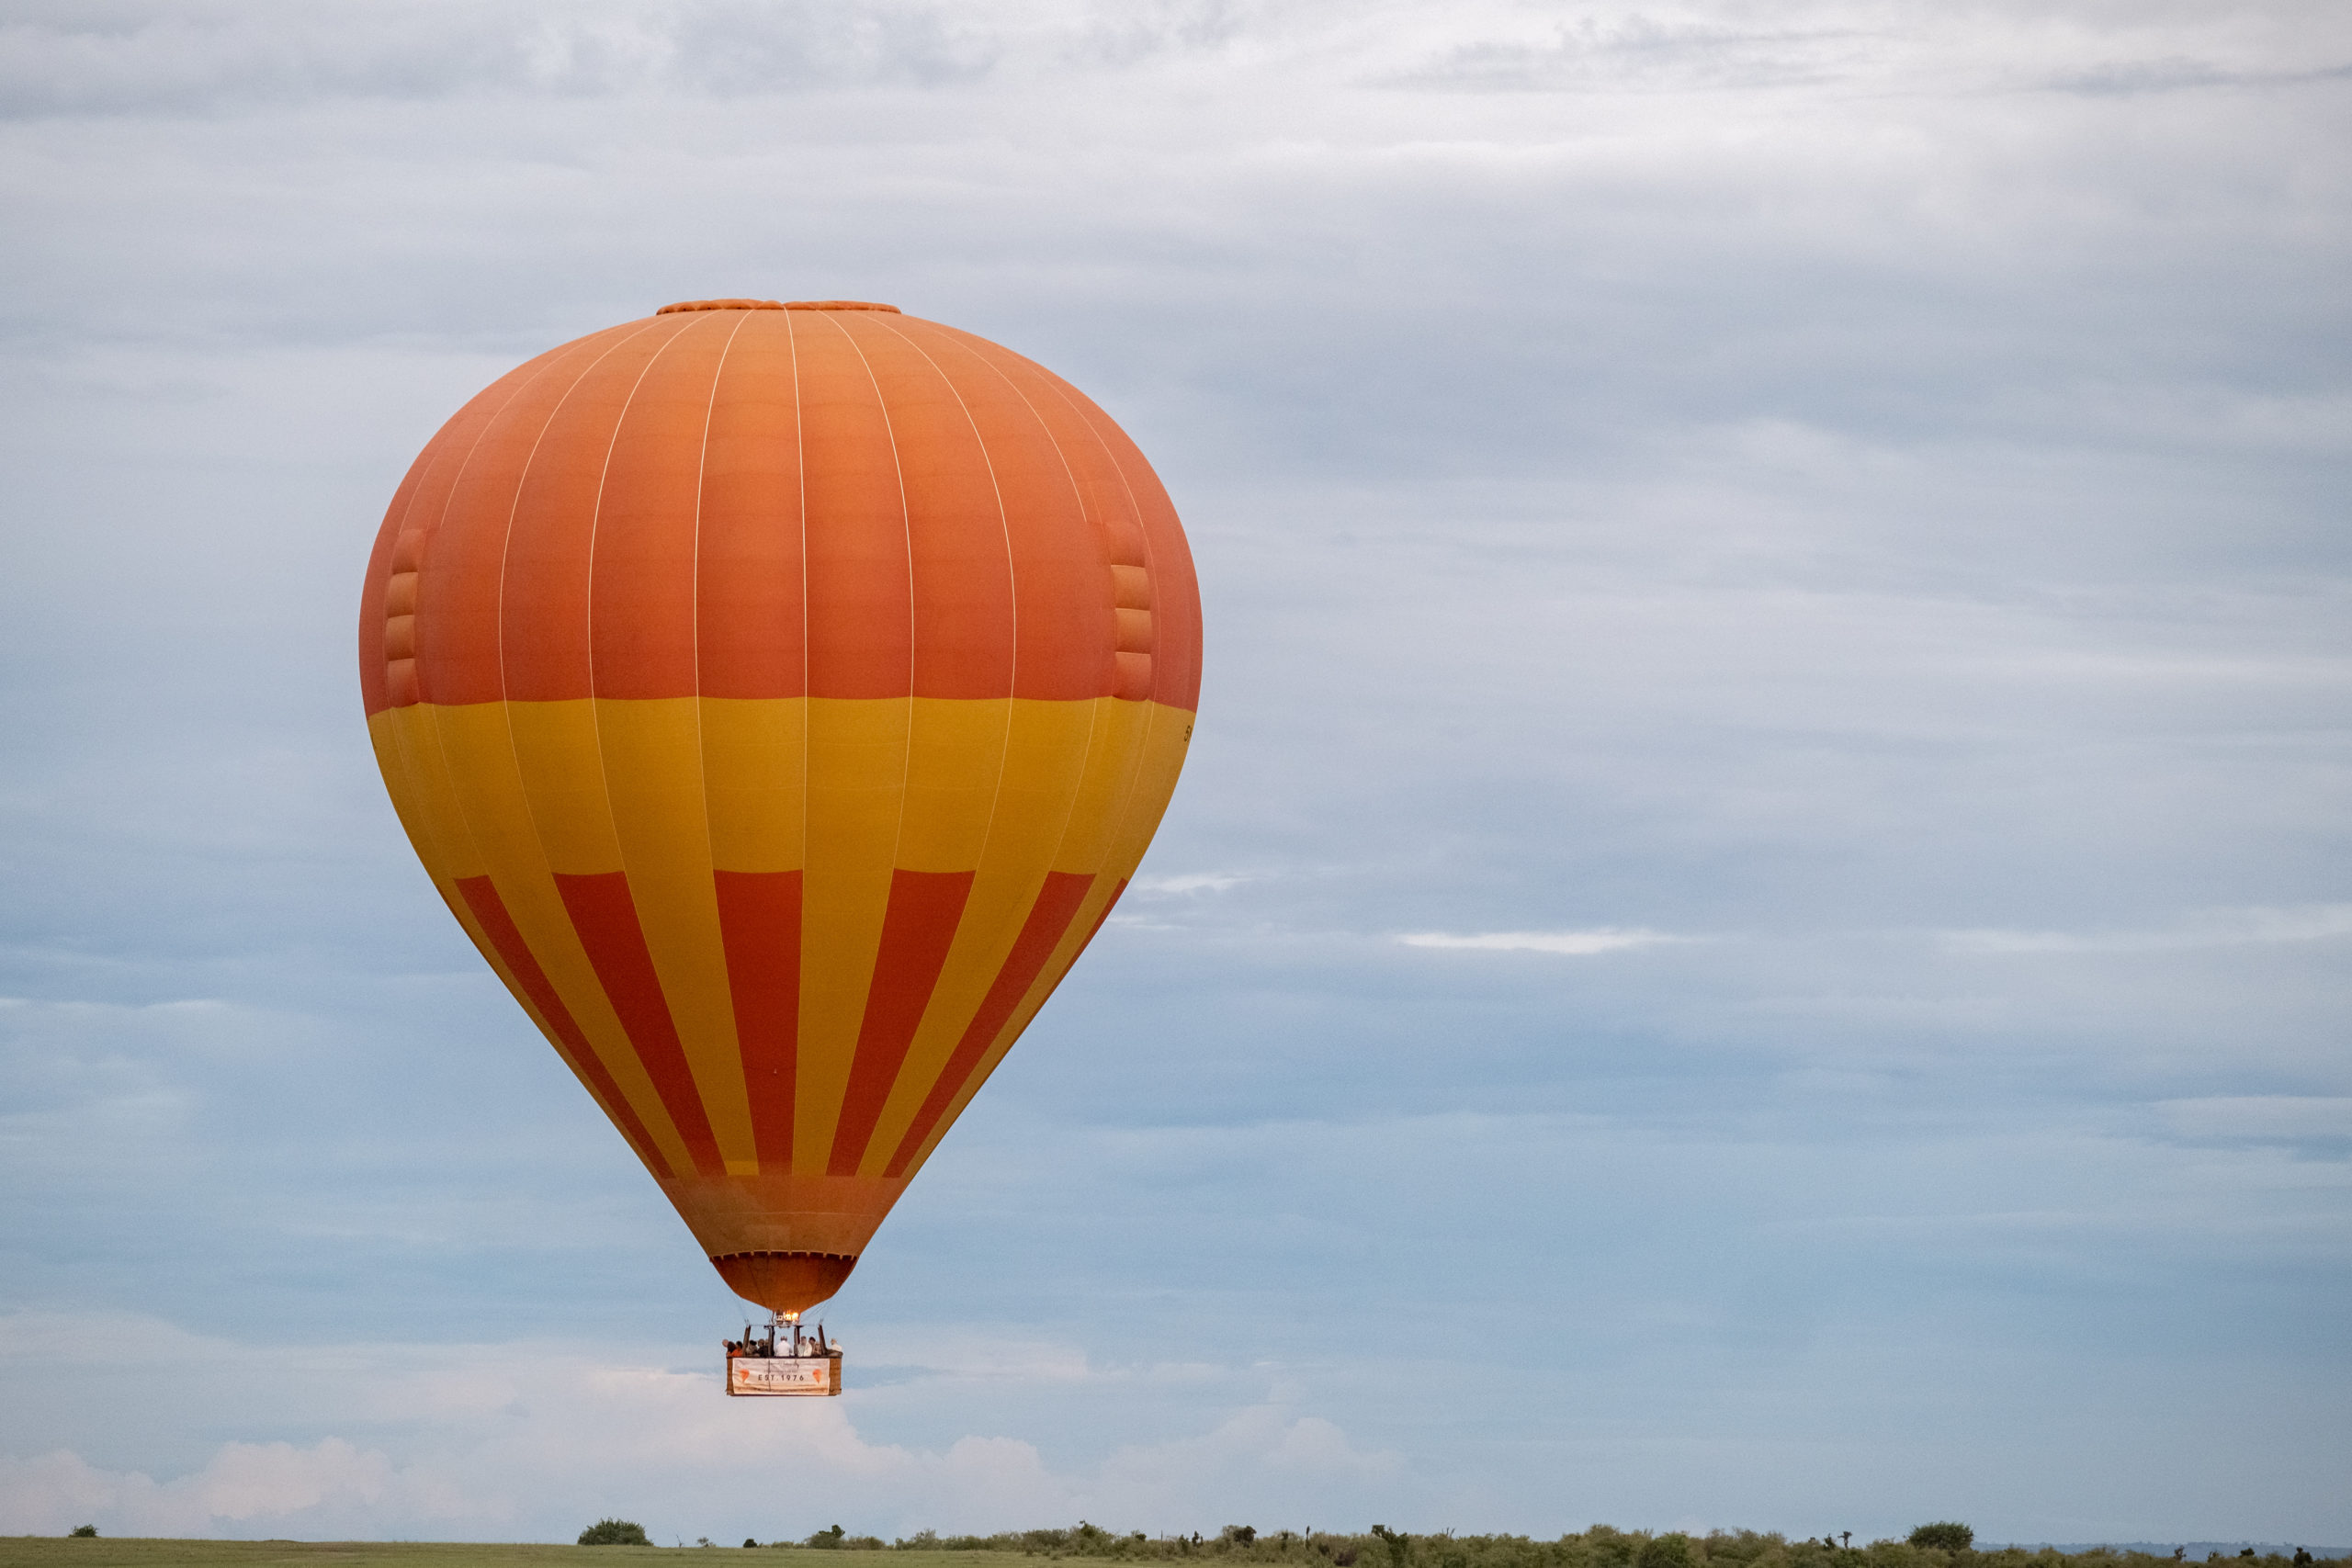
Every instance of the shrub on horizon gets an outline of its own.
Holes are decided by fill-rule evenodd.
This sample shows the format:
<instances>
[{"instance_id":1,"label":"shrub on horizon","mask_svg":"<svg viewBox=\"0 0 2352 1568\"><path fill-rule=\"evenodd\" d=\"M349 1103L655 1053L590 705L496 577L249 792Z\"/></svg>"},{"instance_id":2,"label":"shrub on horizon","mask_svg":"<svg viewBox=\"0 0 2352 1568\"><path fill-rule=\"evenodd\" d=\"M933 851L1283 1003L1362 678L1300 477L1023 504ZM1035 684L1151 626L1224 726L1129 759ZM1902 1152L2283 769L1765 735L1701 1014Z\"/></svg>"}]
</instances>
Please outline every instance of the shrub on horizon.
<instances>
[{"instance_id":1,"label":"shrub on horizon","mask_svg":"<svg viewBox=\"0 0 2352 1568\"><path fill-rule=\"evenodd\" d=\"M1950 1551L1967 1551L1973 1549L1973 1527L1956 1521L1939 1521L1921 1525L1914 1529L1907 1538L1909 1545Z\"/></svg>"},{"instance_id":2,"label":"shrub on horizon","mask_svg":"<svg viewBox=\"0 0 2352 1568\"><path fill-rule=\"evenodd\" d=\"M1679 1532L1669 1532L1652 1538L1642 1546L1637 1560L1638 1568L1691 1568L1690 1540L1687 1535Z\"/></svg>"},{"instance_id":3,"label":"shrub on horizon","mask_svg":"<svg viewBox=\"0 0 2352 1568\"><path fill-rule=\"evenodd\" d=\"M582 1532L577 1540L578 1545L651 1545L643 1527L632 1521L608 1517L601 1519Z\"/></svg>"},{"instance_id":4,"label":"shrub on horizon","mask_svg":"<svg viewBox=\"0 0 2352 1568\"><path fill-rule=\"evenodd\" d=\"M85 1524L74 1528L70 1532L69 1538L96 1539L99 1533L94 1524Z\"/></svg>"}]
</instances>

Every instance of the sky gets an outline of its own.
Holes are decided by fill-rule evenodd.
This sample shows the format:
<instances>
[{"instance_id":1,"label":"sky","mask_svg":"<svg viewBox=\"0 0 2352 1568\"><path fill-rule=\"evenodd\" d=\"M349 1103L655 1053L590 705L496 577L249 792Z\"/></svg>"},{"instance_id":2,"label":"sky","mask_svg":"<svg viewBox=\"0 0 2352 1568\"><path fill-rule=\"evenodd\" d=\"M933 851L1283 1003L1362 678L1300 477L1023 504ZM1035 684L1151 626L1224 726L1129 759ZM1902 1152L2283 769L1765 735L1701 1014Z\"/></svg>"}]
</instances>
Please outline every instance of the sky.
<instances>
[{"instance_id":1,"label":"sky","mask_svg":"<svg viewBox=\"0 0 2352 1568\"><path fill-rule=\"evenodd\" d=\"M1006 2L6 0L0 31L0 1532L562 1540L612 1513L667 1541L1097 1523L1122 1529L1737 1528L1877 1537L1957 1517L1987 1540L2352 1540L2352 11L2333 4L1156 0ZM1122 910L933 1160L825 1315L849 1351L839 1401L727 1401L717 1345L742 1318L654 1186L449 920L398 830L366 744L352 631L366 552L406 463L466 398L525 357L676 299L881 299L1004 343L1086 389L1148 453L1187 521L1205 603L1205 683L1187 773Z\"/></svg>"}]
</instances>

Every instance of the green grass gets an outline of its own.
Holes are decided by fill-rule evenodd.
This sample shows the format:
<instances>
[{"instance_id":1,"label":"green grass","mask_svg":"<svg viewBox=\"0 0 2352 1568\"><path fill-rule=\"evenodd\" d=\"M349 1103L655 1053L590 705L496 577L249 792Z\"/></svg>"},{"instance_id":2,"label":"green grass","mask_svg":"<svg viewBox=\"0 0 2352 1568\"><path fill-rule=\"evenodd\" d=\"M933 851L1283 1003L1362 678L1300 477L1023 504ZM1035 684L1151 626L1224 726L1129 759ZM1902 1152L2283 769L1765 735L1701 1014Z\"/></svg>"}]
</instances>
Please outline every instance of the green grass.
<instances>
[{"instance_id":1,"label":"green grass","mask_svg":"<svg viewBox=\"0 0 2352 1568\"><path fill-rule=\"evenodd\" d=\"M189 1540L123 1538L80 1539L0 1537L0 1568L548 1568L560 1563L606 1564L614 1568L663 1552L676 1559L671 1548L509 1544ZM765 1568L1006 1568L1023 1560L1018 1553L986 1551L891 1551L885 1556L803 1549L763 1549L747 1557Z\"/></svg>"},{"instance_id":2,"label":"green grass","mask_svg":"<svg viewBox=\"0 0 2352 1568\"><path fill-rule=\"evenodd\" d=\"M941 1539L928 1532L891 1549L870 1538L848 1537L842 1549L765 1548L728 1560L771 1568L1042 1568L1043 1562L1072 1560L1073 1568L2208 1568L2205 1563L2102 1548L2075 1553L2005 1549L1948 1551L1886 1539L1851 1547L1741 1530L1690 1537L1598 1527L1549 1540L1510 1536L1410 1535L1385 1530L1374 1535L1257 1533L1235 1529L1201 1540L1121 1535L1085 1524L1072 1529ZM530 1568L560 1562L624 1564L672 1548L504 1544L240 1541L0 1537L0 1568L319 1568L345 1564L403 1568ZM2286 1557L2223 1557L2213 1568L2292 1568Z\"/></svg>"}]
</instances>

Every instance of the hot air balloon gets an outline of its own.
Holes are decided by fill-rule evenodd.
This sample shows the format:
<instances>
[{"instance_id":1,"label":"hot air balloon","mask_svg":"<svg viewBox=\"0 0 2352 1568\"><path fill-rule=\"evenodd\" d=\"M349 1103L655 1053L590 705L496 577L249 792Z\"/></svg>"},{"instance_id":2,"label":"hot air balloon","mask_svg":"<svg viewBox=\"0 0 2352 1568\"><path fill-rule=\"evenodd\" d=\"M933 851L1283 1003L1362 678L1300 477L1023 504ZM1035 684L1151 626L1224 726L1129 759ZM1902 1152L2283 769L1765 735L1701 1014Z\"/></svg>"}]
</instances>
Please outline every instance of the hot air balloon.
<instances>
[{"instance_id":1,"label":"hot air balloon","mask_svg":"<svg viewBox=\"0 0 2352 1568\"><path fill-rule=\"evenodd\" d=\"M368 727L393 807L435 887L475 945L659 1183L729 1287L789 1321L834 1294L910 1179L1091 940L1135 871L1170 796L1193 731L1201 653L1197 581L1176 512L1141 452L1097 405L1038 365L973 334L866 302L725 299L679 304L551 349L497 380L458 412L418 455L389 507L366 574L358 641Z\"/></svg>"}]
</instances>

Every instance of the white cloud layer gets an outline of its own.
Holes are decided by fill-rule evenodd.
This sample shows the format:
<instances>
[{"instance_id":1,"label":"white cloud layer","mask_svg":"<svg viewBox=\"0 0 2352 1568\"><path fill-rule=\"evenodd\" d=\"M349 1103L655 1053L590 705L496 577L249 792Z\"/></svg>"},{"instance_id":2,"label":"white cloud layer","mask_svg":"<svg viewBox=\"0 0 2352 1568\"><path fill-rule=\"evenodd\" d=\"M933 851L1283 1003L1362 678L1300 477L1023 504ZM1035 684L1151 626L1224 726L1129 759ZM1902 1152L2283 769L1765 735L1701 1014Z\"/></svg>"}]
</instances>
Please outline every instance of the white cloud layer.
<instances>
[{"instance_id":1,"label":"white cloud layer","mask_svg":"<svg viewBox=\"0 0 2352 1568\"><path fill-rule=\"evenodd\" d=\"M1419 948L1534 953L1572 955L1593 955L1690 940L1650 930L1607 928L1575 931L1498 931L1464 934L1428 932L1401 934L1396 940L1402 944Z\"/></svg>"},{"instance_id":2,"label":"white cloud layer","mask_svg":"<svg viewBox=\"0 0 2352 1568\"><path fill-rule=\"evenodd\" d=\"M1147 1522L1200 1518L1225 1506L1263 1506L1297 1489L1373 1495L1398 1471L1397 1456L1360 1450L1331 1422L1276 1400L1239 1406L1201 1431L1156 1443L1119 1443L1071 1465L1050 1465L1030 1441L973 1435L931 1449L866 1439L856 1425L857 1398L818 1402L729 1401L712 1368L682 1371L615 1359L608 1349L554 1340L430 1349L366 1344L266 1348L200 1338L141 1319L0 1316L0 1363L39 1356L51 1374L71 1371L90 1394L176 1403L152 1385L158 1365L186 1367L198 1357L222 1391L260 1376L293 1380L334 1409L334 1421L380 1434L366 1443L334 1435L303 1443L226 1441L192 1471L165 1477L96 1465L70 1449L0 1459L0 1534L58 1534L86 1521L110 1535L362 1538L391 1534L565 1536L566 1523L624 1511L671 1535L802 1536L839 1520L907 1533L932 1524L988 1531L1079 1517ZM1115 1388L1126 1373L1092 1374L1068 1347L1049 1347L1047 1357L948 1354L949 1375L1006 1391L1046 1378ZM750 1476L791 1478L786 1487L744 1485Z\"/></svg>"},{"instance_id":3,"label":"white cloud layer","mask_svg":"<svg viewBox=\"0 0 2352 1568\"><path fill-rule=\"evenodd\" d=\"M1247 882L1261 880L1256 874L1246 873L1189 873L1170 875L1137 876L1132 885L1137 892L1182 895L1204 891L1222 893Z\"/></svg>"}]
</instances>

